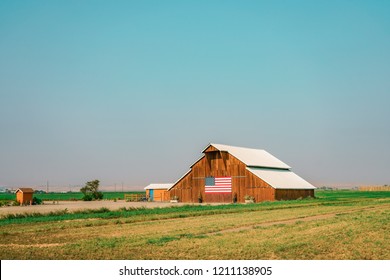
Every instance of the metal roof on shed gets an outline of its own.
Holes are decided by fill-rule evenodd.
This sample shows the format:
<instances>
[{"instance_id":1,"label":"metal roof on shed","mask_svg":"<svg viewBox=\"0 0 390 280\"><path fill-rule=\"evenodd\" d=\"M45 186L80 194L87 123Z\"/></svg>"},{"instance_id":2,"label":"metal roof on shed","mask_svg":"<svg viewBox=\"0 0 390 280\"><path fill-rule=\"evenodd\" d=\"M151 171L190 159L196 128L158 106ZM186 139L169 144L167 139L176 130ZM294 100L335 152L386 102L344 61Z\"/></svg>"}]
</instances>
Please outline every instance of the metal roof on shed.
<instances>
[{"instance_id":1,"label":"metal roof on shed","mask_svg":"<svg viewBox=\"0 0 390 280\"><path fill-rule=\"evenodd\" d=\"M19 188L14 192L16 193L20 191L20 192L25 193L34 193L34 190L31 188Z\"/></svg>"},{"instance_id":2,"label":"metal roof on shed","mask_svg":"<svg viewBox=\"0 0 390 280\"><path fill-rule=\"evenodd\" d=\"M315 187L300 177L290 170L261 168L247 167L248 172L249 171L276 189L315 189Z\"/></svg>"},{"instance_id":3,"label":"metal roof on shed","mask_svg":"<svg viewBox=\"0 0 390 280\"><path fill-rule=\"evenodd\" d=\"M291 167L286 164L275 157L266 151L261 149L256 149L240 147L226 145L220 144L215 144L211 143L202 151L204 152L208 147L212 146L221 151L225 151L229 153L241 161L247 166L260 167L265 167L283 169L290 169Z\"/></svg>"},{"instance_id":4,"label":"metal roof on shed","mask_svg":"<svg viewBox=\"0 0 390 280\"><path fill-rule=\"evenodd\" d=\"M150 184L144 188L145 190L156 189L165 189L167 190L173 186L173 184L171 183L166 183L162 184Z\"/></svg>"}]
</instances>

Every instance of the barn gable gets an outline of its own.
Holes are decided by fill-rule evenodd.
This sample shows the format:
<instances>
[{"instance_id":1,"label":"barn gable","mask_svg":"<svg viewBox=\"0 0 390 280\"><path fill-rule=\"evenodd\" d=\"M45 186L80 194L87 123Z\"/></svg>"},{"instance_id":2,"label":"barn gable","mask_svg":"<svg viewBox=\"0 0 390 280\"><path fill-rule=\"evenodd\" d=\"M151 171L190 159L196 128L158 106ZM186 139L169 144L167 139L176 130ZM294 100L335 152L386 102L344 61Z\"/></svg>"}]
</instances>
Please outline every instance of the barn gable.
<instances>
[{"instance_id":1,"label":"barn gable","mask_svg":"<svg viewBox=\"0 0 390 280\"><path fill-rule=\"evenodd\" d=\"M299 197L314 196L314 187L291 171L289 166L267 152L263 150L252 149L218 144L209 144L203 151L203 156L192 165L189 171L182 176L170 189L170 196L178 196L182 202L197 202L200 200L207 202L224 202L229 203L233 201L243 202L245 197L249 195L255 197L256 201L261 201L281 199L294 199ZM229 192L225 193L215 193L211 194L205 191L206 182L207 178L228 178L231 183Z\"/></svg>"},{"instance_id":2,"label":"barn gable","mask_svg":"<svg viewBox=\"0 0 390 280\"><path fill-rule=\"evenodd\" d=\"M17 193L19 192L24 193L34 193L34 190L31 188L19 188L14 192Z\"/></svg>"},{"instance_id":3,"label":"barn gable","mask_svg":"<svg viewBox=\"0 0 390 280\"><path fill-rule=\"evenodd\" d=\"M291 169L291 167L286 164L264 150L258 149L254 149L241 147L231 146L219 144L210 144L201 152L205 153L206 152L213 151L226 152L232 155L242 162L247 166L258 167L274 168L281 169Z\"/></svg>"}]
</instances>

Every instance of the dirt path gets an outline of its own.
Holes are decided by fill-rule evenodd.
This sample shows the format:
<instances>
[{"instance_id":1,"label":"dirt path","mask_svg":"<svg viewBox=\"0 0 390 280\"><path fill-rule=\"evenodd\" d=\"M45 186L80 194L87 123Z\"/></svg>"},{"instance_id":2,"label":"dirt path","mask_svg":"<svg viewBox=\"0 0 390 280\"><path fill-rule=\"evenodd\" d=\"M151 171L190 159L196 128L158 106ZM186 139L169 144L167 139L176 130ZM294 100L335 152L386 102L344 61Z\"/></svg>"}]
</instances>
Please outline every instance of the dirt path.
<instances>
[{"instance_id":1,"label":"dirt path","mask_svg":"<svg viewBox=\"0 0 390 280\"><path fill-rule=\"evenodd\" d=\"M54 204L50 201L46 201L43 205L19 206L0 207L0 217L9 214L36 213L46 213L58 211L67 209L70 213L78 210L93 209L98 209L103 207L107 208L111 210L115 210L124 207L128 208L132 207L137 208L149 208L168 207L182 205L181 203L177 203L149 202L127 202L122 200L115 202L112 200L104 200L100 201L60 201Z\"/></svg>"},{"instance_id":2,"label":"dirt path","mask_svg":"<svg viewBox=\"0 0 390 280\"><path fill-rule=\"evenodd\" d=\"M206 235L213 235L227 233L237 232L245 230L250 230L256 227L265 227L282 224L288 225L293 224L299 221L306 222L331 218L335 217L337 215L344 214L353 213L361 211L371 211L383 209L390 209L390 205L382 205L378 206L371 206L362 208L346 210L341 212L336 212L321 214L300 218L296 218L286 219L275 221L259 223L240 227L226 229L219 231L213 232Z\"/></svg>"}]
</instances>

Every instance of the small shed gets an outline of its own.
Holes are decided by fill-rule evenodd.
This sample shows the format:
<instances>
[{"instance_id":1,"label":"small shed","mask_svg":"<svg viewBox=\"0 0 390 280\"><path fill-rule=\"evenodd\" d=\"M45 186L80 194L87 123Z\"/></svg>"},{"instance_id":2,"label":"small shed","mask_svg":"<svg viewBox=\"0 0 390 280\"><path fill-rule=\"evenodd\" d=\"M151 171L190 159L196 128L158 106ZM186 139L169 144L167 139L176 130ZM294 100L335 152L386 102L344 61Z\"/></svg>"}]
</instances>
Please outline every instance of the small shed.
<instances>
[{"instance_id":1,"label":"small shed","mask_svg":"<svg viewBox=\"0 0 390 280\"><path fill-rule=\"evenodd\" d=\"M168 189L169 189L174 185L170 183L165 183L163 184L150 184L144 188L146 191L146 198L150 201L161 201L159 202L168 201L170 200Z\"/></svg>"},{"instance_id":2,"label":"small shed","mask_svg":"<svg viewBox=\"0 0 390 280\"><path fill-rule=\"evenodd\" d=\"M16 200L21 204L32 204L34 191L32 188L19 188L15 191L16 195Z\"/></svg>"}]
</instances>

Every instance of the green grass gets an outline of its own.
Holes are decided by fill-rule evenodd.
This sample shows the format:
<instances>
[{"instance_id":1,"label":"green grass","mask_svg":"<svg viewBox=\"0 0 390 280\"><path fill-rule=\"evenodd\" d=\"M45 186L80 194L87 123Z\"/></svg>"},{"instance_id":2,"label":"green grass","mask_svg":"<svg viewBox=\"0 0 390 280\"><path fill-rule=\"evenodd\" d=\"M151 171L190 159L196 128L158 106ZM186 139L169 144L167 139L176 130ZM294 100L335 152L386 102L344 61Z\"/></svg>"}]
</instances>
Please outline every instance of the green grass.
<instances>
[{"instance_id":1,"label":"green grass","mask_svg":"<svg viewBox=\"0 0 390 280\"><path fill-rule=\"evenodd\" d=\"M52 193L34 194L34 196L43 200L49 201L56 200L54 201L75 200L81 200L83 196L84 195L80 192L72 192L68 193ZM127 194L145 194L145 192L103 192L104 197L102 198L105 199L111 199L109 200L118 199L124 199L124 195ZM0 193L0 201L2 200L11 201L16 199L16 195L15 194L5 193Z\"/></svg>"},{"instance_id":2,"label":"green grass","mask_svg":"<svg viewBox=\"0 0 390 280\"><path fill-rule=\"evenodd\" d=\"M390 191L362 191L340 190L331 191L325 190L327 191L321 190L317 190L314 195L318 198L323 198L328 200L334 200L339 201L341 200L357 198L357 199L368 198L389 198L390 196Z\"/></svg>"},{"instance_id":3,"label":"green grass","mask_svg":"<svg viewBox=\"0 0 390 280\"><path fill-rule=\"evenodd\" d=\"M90 219L103 219L126 218L132 217L137 220L156 220L191 217L205 215L217 215L223 213L233 213L276 210L281 209L289 209L320 206L325 207L362 205L369 205L367 203L384 204L389 202L386 200L367 200L365 199L384 198L390 198L390 192L376 192L374 195L369 192L335 191L320 191L317 199L308 199L284 201L266 202L254 204L229 204L212 206L207 204L201 205L192 205L176 206L164 208L122 208L118 210L109 210L106 208L82 210L69 213L67 209L48 213L32 213L10 214L0 217L0 225L13 224L23 224L37 222L62 221L67 220Z\"/></svg>"},{"instance_id":4,"label":"green grass","mask_svg":"<svg viewBox=\"0 0 390 280\"><path fill-rule=\"evenodd\" d=\"M8 201L15 200L16 198L16 194L12 193L0 193L0 201Z\"/></svg>"},{"instance_id":5,"label":"green grass","mask_svg":"<svg viewBox=\"0 0 390 280\"><path fill-rule=\"evenodd\" d=\"M130 207L111 211L106 208L82 210L83 211L68 212L67 209L48 213L31 213L11 214L5 215L0 218L0 226L3 225L16 223L21 224L41 222L86 219L108 219L133 217L138 220L153 220L191 217L203 215L216 215L222 213L232 213L270 210L284 208L297 208L312 202L312 200L302 200L300 201L266 202L255 204L230 204L213 206L211 205L193 205L175 206L163 208L138 208Z\"/></svg>"},{"instance_id":6,"label":"green grass","mask_svg":"<svg viewBox=\"0 0 390 280\"><path fill-rule=\"evenodd\" d=\"M9 215L0 219L0 259L390 259L390 197L388 192L326 191L317 191L317 199L307 199L290 201L267 202L254 204L202 205L189 205L164 208L124 208L113 211L104 208L93 210L85 210L72 213L65 211L46 214L31 214Z\"/></svg>"}]
</instances>

